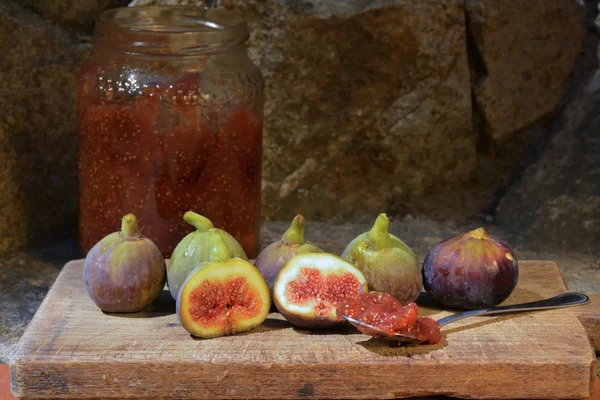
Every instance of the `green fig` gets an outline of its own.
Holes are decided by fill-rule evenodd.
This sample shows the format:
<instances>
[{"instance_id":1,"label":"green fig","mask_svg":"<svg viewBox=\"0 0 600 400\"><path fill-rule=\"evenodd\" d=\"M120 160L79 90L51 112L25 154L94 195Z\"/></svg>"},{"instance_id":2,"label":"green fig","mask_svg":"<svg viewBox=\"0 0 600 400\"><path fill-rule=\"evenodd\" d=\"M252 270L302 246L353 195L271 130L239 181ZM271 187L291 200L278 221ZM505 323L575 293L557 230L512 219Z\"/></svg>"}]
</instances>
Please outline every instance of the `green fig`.
<instances>
[{"instance_id":1,"label":"green fig","mask_svg":"<svg viewBox=\"0 0 600 400\"><path fill-rule=\"evenodd\" d=\"M314 244L304 240L304 230L305 220L302 215L297 215L293 220L290 226L282 236L281 240L270 244L259 254L256 260L255 265L267 281L270 290L272 290L276 278L279 272L291 258L298 254L309 253L321 253L324 251Z\"/></svg>"},{"instance_id":2,"label":"green fig","mask_svg":"<svg viewBox=\"0 0 600 400\"><path fill-rule=\"evenodd\" d=\"M109 234L97 243L87 254L84 262L83 275L84 282L89 295L94 302L103 312L140 312L156 300L164 288L166 266L162 253L152 241L139 233L136 217L132 214L127 214L122 219L121 231Z\"/></svg>"},{"instance_id":3,"label":"green fig","mask_svg":"<svg viewBox=\"0 0 600 400\"><path fill-rule=\"evenodd\" d=\"M181 286L190 273L201 264L210 261L226 261L234 257L240 258L244 260L248 259L243 249L233 236L221 229L216 228L208 218L188 210L183 217L185 221L196 228L196 231L189 234L180 241L174 250L167 268L167 274L168 286L172 297L176 300ZM214 240L215 235L221 236L221 240Z\"/></svg>"},{"instance_id":4,"label":"green fig","mask_svg":"<svg viewBox=\"0 0 600 400\"><path fill-rule=\"evenodd\" d=\"M370 290L387 293L393 296L404 305L417 299L422 287L422 278L421 269L415 255L411 249L397 237L388 232L389 220L384 212L378 216L371 230L360 235L350 242L343 252L342 257L355 265L365 275Z\"/></svg>"}]
</instances>

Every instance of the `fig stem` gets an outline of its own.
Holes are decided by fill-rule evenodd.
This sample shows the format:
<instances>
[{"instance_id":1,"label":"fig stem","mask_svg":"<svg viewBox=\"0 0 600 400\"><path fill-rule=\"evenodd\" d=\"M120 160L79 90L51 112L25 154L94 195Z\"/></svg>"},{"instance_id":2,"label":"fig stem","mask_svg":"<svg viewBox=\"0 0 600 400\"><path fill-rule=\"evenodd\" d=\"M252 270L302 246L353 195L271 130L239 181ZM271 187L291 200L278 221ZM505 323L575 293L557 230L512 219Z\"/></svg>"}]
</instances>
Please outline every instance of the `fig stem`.
<instances>
[{"instance_id":1,"label":"fig stem","mask_svg":"<svg viewBox=\"0 0 600 400\"><path fill-rule=\"evenodd\" d=\"M121 233L124 239L128 239L137 236L140 234L136 218L134 214L129 213L122 218Z\"/></svg>"},{"instance_id":2,"label":"fig stem","mask_svg":"<svg viewBox=\"0 0 600 400\"><path fill-rule=\"evenodd\" d=\"M304 230L305 220L302 215L298 214L292 221L290 226L282 236L282 242L287 245L300 245L304 243Z\"/></svg>"},{"instance_id":3,"label":"fig stem","mask_svg":"<svg viewBox=\"0 0 600 400\"><path fill-rule=\"evenodd\" d=\"M469 232L468 231L468 236L469 236L475 239L479 239L479 240L487 238L487 232L484 230L486 229L479 227L481 228L478 228Z\"/></svg>"},{"instance_id":4,"label":"fig stem","mask_svg":"<svg viewBox=\"0 0 600 400\"><path fill-rule=\"evenodd\" d=\"M389 223L389 219L385 213L381 213L377 218L373 226L369 232L366 239L366 243L367 247L371 250L380 250L389 247L390 236L388 231Z\"/></svg>"},{"instance_id":5,"label":"fig stem","mask_svg":"<svg viewBox=\"0 0 600 400\"><path fill-rule=\"evenodd\" d=\"M214 231L211 236L209 240L210 245L208 259L209 262L223 262L228 260L231 258L231 254L223 237L219 231Z\"/></svg>"},{"instance_id":6,"label":"fig stem","mask_svg":"<svg viewBox=\"0 0 600 400\"><path fill-rule=\"evenodd\" d=\"M192 211L188 211L184 214L183 218L187 223L195 227L199 231L203 232L215 228L211 221L207 218Z\"/></svg>"}]
</instances>

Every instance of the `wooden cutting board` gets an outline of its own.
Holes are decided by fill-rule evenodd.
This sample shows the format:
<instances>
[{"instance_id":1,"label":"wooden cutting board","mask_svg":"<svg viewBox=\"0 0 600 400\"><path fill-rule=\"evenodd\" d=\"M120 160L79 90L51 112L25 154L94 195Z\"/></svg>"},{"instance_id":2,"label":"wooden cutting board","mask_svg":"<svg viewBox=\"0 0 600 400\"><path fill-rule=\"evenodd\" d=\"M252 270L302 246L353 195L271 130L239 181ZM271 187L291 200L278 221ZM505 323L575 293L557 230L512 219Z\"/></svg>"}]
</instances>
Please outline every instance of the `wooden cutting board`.
<instances>
[{"instance_id":1,"label":"wooden cutting board","mask_svg":"<svg viewBox=\"0 0 600 400\"><path fill-rule=\"evenodd\" d=\"M261 327L239 335L206 340L193 339L179 324L168 292L146 312L130 315L107 315L98 310L88 296L82 281L82 261L73 261L66 265L25 332L10 366L13 391L18 398L171 398L194 399L239 398L393 398L417 396L440 395L468 398L584 398L591 395L594 387L596 357L587 335L575 309L585 309L585 322L589 330L596 332L600 329L600 307L582 306L567 309L465 319L443 328L445 335L441 343L436 345L397 347L358 333L352 327L326 332L310 332L294 328L276 313L271 314ZM537 300L566 292L566 286L555 263L540 261L521 261L519 285L505 304ZM420 307L421 314L437 318L450 314L430 307Z\"/></svg>"}]
</instances>

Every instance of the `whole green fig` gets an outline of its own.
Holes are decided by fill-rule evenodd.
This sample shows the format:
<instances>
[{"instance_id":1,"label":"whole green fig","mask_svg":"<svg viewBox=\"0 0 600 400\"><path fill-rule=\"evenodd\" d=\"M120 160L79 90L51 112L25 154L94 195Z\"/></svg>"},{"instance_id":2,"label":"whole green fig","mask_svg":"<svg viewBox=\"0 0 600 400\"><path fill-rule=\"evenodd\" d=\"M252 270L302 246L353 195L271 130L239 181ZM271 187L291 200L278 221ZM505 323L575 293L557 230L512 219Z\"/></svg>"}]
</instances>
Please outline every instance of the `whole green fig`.
<instances>
[{"instance_id":1,"label":"whole green fig","mask_svg":"<svg viewBox=\"0 0 600 400\"><path fill-rule=\"evenodd\" d=\"M110 234L98 242L88 253L84 261L83 278L90 297L101 310L107 312L140 312L157 299L164 287L165 281L166 265L161 252L151 240L140 234L134 214L128 214L123 217L121 231Z\"/></svg>"},{"instance_id":2,"label":"whole green fig","mask_svg":"<svg viewBox=\"0 0 600 400\"><path fill-rule=\"evenodd\" d=\"M196 228L196 231L189 234L180 241L174 250L167 268L167 274L168 286L172 296L176 301L181 286L192 270L201 264L208 261L226 261L231 258L236 257L244 260L248 259L243 249L233 236L221 229L215 228L211 221L205 217L188 210L183 217L185 221ZM213 234L220 234L223 240L212 240Z\"/></svg>"},{"instance_id":3,"label":"whole green fig","mask_svg":"<svg viewBox=\"0 0 600 400\"><path fill-rule=\"evenodd\" d=\"M390 294L404 305L417 299L422 287L422 277L421 270L416 257L411 249L397 237L388 233L389 220L384 212L378 216L371 230L360 235L350 242L341 257L351 262L365 275L370 290Z\"/></svg>"},{"instance_id":4,"label":"whole green fig","mask_svg":"<svg viewBox=\"0 0 600 400\"><path fill-rule=\"evenodd\" d=\"M264 277L268 285L270 290L272 290L276 278L279 272L291 258L298 254L309 253L321 253L324 251L314 244L304 240L304 230L305 220L302 215L297 215L293 220L290 226L282 236L281 240L268 245L258 256L255 262L255 265Z\"/></svg>"}]
</instances>

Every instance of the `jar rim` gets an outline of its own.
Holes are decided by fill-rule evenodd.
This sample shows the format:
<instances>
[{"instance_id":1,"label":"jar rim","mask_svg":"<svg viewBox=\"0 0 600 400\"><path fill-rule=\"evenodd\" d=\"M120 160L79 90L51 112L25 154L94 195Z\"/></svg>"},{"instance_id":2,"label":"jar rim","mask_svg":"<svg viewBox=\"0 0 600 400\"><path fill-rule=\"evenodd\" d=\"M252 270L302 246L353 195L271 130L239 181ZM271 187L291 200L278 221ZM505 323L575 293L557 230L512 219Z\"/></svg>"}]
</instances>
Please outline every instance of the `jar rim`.
<instances>
[{"instance_id":1,"label":"jar rim","mask_svg":"<svg viewBox=\"0 0 600 400\"><path fill-rule=\"evenodd\" d=\"M166 43L172 45L179 41L185 45L172 50L177 54L204 51L225 46L229 47L245 42L249 36L247 24L242 15L236 12L223 9L182 5L174 6L140 6L112 8L101 13L96 22L95 36L97 41L101 41L126 44L143 53L151 52L158 47L164 48Z\"/></svg>"}]
</instances>

